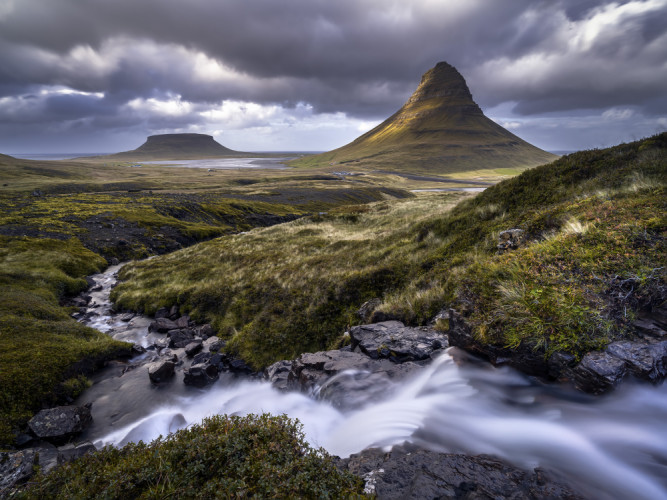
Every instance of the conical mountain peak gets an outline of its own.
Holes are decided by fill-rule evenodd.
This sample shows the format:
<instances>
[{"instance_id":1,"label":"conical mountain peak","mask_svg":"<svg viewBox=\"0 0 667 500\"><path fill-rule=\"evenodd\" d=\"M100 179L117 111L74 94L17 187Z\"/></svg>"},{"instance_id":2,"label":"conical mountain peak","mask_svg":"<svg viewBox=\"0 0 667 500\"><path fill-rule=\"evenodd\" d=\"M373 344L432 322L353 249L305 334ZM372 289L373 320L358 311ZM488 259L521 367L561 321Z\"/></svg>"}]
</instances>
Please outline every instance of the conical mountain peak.
<instances>
[{"instance_id":1,"label":"conical mountain peak","mask_svg":"<svg viewBox=\"0 0 667 500\"><path fill-rule=\"evenodd\" d=\"M435 98L449 98L453 101L460 102L470 101L468 103L476 106L474 102L465 80L459 72L452 66L445 62L439 62L436 66L425 73L422 77L420 84L406 104L422 101Z\"/></svg>"},{"instance_id":2,"label":"conical mountain peak","mask_svg":"<svg viewBox=\"0 0 667 500\"><path fill-rule=\"evenodd\" d=\"M526 168L553 161L557 157L524 141L485 116L474 100L463 76L452 66L445 62L440 62L424 74L419 85L413 94L397 112L376 127L345 146L329 152L306 158L296 164L311 165L334 165L351 163L363 167L398 170L402 171L446 174L474 170L485 170L501 168Z\"/></svg>"}]
</instances>

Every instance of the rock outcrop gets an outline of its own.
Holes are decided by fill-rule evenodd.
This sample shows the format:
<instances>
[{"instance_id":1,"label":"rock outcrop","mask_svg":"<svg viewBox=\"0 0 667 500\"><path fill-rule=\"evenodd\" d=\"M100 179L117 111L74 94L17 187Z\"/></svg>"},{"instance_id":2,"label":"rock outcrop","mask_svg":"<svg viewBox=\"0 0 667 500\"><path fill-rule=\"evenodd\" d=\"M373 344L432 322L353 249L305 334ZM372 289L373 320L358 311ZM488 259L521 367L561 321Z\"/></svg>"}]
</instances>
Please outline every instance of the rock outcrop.
<instances>
[{"instance_id":1,"label":"rock outcrop","mask_svg":"<svg viewBox=\"0 0 667 500\"><path fill-rule=\"evenodd\" d=\"M338 462L339 467L365 479L365 492L383 500L432 498L445 499L555 498L564 499L578 499L582 498L569 487L553 480L548 473L540 469L529 471L518 469L494 457L483 455L475 456L439 453L407 446L395 446L389 453L379 449L368 449Z\"/></svg>"},{"instance_id":2,"label":"rock outcrop","mask_svg":"<svg viewBox=\"0 0 667 500\"><path fill-rule=\"evenodd\" d=\"M573 356L567 353L557 352L546 358L544 351L521 345L517 348L513 349L491 344L480 343L474 337L464 318L455 311L450 309L449 314L449 329L447 333L450 344L486 358L496 365L509 365L524 373L554 380L572 380L577 388L588 393L601 394L614 388L628 375L657 384L667 377L667 338L648 336L634 340L612 342L602 351L594 351L587 353L578 364Z\"/></svg>"},{"instance_id":3,"label":"rock outcrop","mask_svg":"<svg viewBox=\"0 0 667 500\"><path fill-rule=\"evenodd\" d=\"M297 390L312 393L340 408L355 408L386 396L395 386L394 382L411 374L448 345L446 337L441 333L428 328L411 328L398 321L391 321L354 327L350 331L351 345L342 349L303 354L294 360L279 361L266 369L263 376L277 388L284 390Z\"/></svg>"},{"instance_id":4,"label":"rock outcrop","mask_svg":"<svg viewBox=\"0 0 667 500\"><path fill-rule=\"evenodd\" d=\"M42 410L35 415L28 423L30 430L37 437L55 443L63 443L84 430L92 423L91 411L89 406L60 406Z\"/></svg>"},{"instance_id":5,"label":"rock outcrop","mask_svg":"<svg viewBox=\"0 0 667 500\"><path fill-rule=\"evenodd\" d=\"M377 323L352 327L350 331L351 345L354 350L357 346L361 352L373 359L386 358L396 362L428 360L434 351L449 346L447 337L440 332L429 328L416 328L406 327L400 321L388 321Z\"/></svg>"},{"instance_id":6,"label":"rock outcrop","mask_svg":"<svg viewBox=\"0 0 667 500\"><path fill-rule=\"evenodd\" d=\"M511 229L505 230L499 233L499 242L497 246L499 255L509 250L513 250L518 248L524 243L525 237L525 233L522 229L515 228Z\"/></svg>"}]
</instances>

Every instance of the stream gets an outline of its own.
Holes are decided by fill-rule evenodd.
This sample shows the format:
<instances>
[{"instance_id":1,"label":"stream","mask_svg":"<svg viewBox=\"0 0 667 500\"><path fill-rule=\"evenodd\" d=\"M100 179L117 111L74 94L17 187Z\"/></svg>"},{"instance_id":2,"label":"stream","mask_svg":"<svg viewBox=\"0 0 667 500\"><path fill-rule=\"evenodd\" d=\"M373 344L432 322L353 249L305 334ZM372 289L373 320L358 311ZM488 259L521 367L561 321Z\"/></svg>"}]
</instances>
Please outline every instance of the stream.
<instances>
[{"instance_id":1,"label":"stream","mask_svg":"<svg viewBox=\"0 0 667 500\"><path fill-rule=\"evenodd\" d=\"M92 402L93 424L82 437L101 447L105 445L121 446L130 441L148 441L220 413L243 415L250 413L286 414L301 421L307 440L316 447L323 446L329 453L345 457L369 447L388 447L408 441L427 449L443 452L494 455L527 470L539 466L559 474L589 498L667 499L667 384L656 386L629 381L609 396L592 397L565 386L541 383L509 368L495 368L452 347L411 377L398 382L389 390L383 386L381 395L368 386L368 400L358 400L343 412L313 395L275 390L268 382L224 373L217 382L203 390L185 385L179 372L168 384L151 385L145 365L153 354L149 351L126 362L114 362L92 378L94 385L81 396L77 404ZM91 293L92 299L84 323L118 338L148 347L165 335L147 332L150 318L112 313L108 295L120 266L113 266L92 278L102 288Z\"/></svg>"}]
</instances>

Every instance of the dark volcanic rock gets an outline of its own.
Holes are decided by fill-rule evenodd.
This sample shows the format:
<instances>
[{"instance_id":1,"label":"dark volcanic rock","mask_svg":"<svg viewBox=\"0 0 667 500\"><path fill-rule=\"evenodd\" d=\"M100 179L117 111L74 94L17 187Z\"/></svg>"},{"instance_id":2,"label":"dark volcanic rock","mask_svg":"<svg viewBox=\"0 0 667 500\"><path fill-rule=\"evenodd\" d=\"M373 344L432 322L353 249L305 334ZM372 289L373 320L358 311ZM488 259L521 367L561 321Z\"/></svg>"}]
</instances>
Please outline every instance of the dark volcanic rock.
<instances>
[{"instance_id":1,"label":"dark volcanic rock","mask_svg":"<svg viewBox=\"0 0 667 500\"><path fill-rule=\"evenodd\" d=\"M227 365L230 371L237 373L252 374L253 372L252 368L242 359L238 358L231 358L227 360Z\"/></svg>"},{"instance_id":2,"label":"dark volcanic rock","mask_svg":"<svg viewBox=\"0 0 667 500\"><path fill-rule=\"evenodd\" d=\"M179 329L178 325L174 322L167 318L158 318L149 325L148 330L153 331L160 333L166 333L170 330Z\"/></svg>"},{"instance_id":3,"label":"dark volcanic rock","mask_svg":"<svg viewBox=\"0 0 667 500\"><path fill-rule=\"evenodd\" d=\"M268 367L263 376L272 383L274 387L283 390L291 389L306 392L315 392L319 398L327 400L339 408L354 408L384 397L395 388L394 381L409 375L421 366L417 363L409 362L398 364L387 359L372 359L363 353L346 350L333 350L313 353L306 353L293 361L280 361Z\"/></svg>"},{"instance_id":4,"label":"dark volcanic rock","mask_svg":"<svg viewBox=\"0 0 667 500\"><path fill-rule=\"evenodd\" d=\"M218 379L219 375L217 367L215 365L207 363L202 363L198 364L194 364L184 371L184 382L186 385L190 385L198 387L202 387L212 383Z\"/></svg>"},{"instance_id":5,"label":"dark volcanic rock","mask_svg":"<svg viewBox=\"0 0 667 500\"><path fill-rule=\"evenodd\" d=\"M555 362L550 366L542 349L535 349L531 346L522 344L517 348L512 349L497 345L479 343L474 337L469 326L463 317L457 311L449 309L449 329L447 333L449 344L481 356L489 360L495 365L509 365L527 374L546 377L557 368Z\"/></svg>"},{"instance_id":6,"label":"dark volcanic rock","mask_svg":"<svg viewBox=\"0 0 667 500\"><path fill-rule=\"evenodd\" d=\"M305 353L298 357L292 364L292 368L288 378L288 387L298 389L306 392L323 383L326 379L344 370L368 370L372 360L367 356L361 353L333 350L313 353ZM273 364L269 369L273 370Z\"/></svg>"},{"instance_id":7,"label":"dark volcanic rock","mask_svg":"<svg viewBox=\"0 0 667 500\"><path fill-rule=\"evenodd\" d=\"M272 383L273 387L280 390L286 390L289 388L288 379L293 365L293 361L283 360L275 363L266 368L263 375L265 379Z\"/></svg>"},{"instance_id":8,"label":"dark volcanic rock","mask_svg":"<svg viewBox=\"0 0 667 500\"><path fill-rule=\"evenodd\" d=\"M168 331L168 335L170 339L170 343L169 346L173 348L181 348L185 347L189 344L194 340L194 335L192 331L188 329L175 329Z\"/></svg>"},{"instance_id":9,"label":"dark volcanic rock","mask_svg":"<svg viewBox=\"0 0 667 500\"><path fill-rule=\"evenodd\" d=\"M195 339L188 343L185 347L185 352L188 357L192 357L193 356L198 352L202 350L202 340L200 339Z\"/></svg>"},{"instance_id":10,"label":"dark volcanic rock","mask_svg":"<svg viewBox=\"0 0 667 500\"><path fill-rule=\"evenodd\" d=\"M65 442L71 437L81 432L89 426L92 421L91 412L89 406L61 406L42 410L31 419L28 424L31 431L39 438L54 442Z\"/></svg>"},{"instance_id":11,"label":"dark volcanic rock","mask_svg":"<svg viewBox=\"0 0 667 500\"><path fill-rule=\"evenodd\" d=\"M642 342L620 341L609 344L606 349L606 352L624 361L630 372L639 378L647 380L655 383L663 379L667 374L667 341L651 342Z\"/></svg>"},{"instance_id":12,"label":"dark volcanic rock","mask_svg":"<svg viewBox=\"0 0 667 500\"><path fill-rule=\"evenodd\" d=\"M177 328L182 328L180 329L188 328L190 321L189 316L185 315L178 318L175 322L177 326Z\"/></svg>"},{"instance_id":13,"label":"dark volcanic rock","mask_svg":"<svg viewBox=\"0 0 667 500\"><path fill-rule=\"evenodd\" d=\"M155 383L158 383L166 381L174 375L175 363L171 360L161 360L150 364L148 367L148 372L150 380Z\"/></svg>"},{"instance_id":14,"label":"dark volcanic rock","mask_svg":"<svg viewBox=\"0 0 667 500\"><path fill-rule=\"evenodd\" d=\"M224 341L220 339L216 336L210 336L203 341L203 349L210 352L215 351L220 351L224 347L225 343Z\"/></svg>"},{"instance_id":15,"label":"dark volcanic rock","mask_svg":"<svg viewBox=\"0 0 667 500\"><path fill-rule=\"evenodd\" d=\"M555 481L543 470L523 471L493 457L484 455L472 456L440 453L397 446L388 454L379 449L369 449L339 461L339 467L364 478L366 485L365 492L377 495L378 499L514 499L578 499L582 498L568 487Z\"/></svg>"},{"instance_id":16,"label":"dark volcanic rock","mask_svg":"<svg viewBox=\"0 0 667 500\"><path fill-rule=\"evenodd\" d=\"M210 324L205 324L201 326L197 329L197 331L198 335L202 337L204 339L206 339L210 337L215 336L216 332Z\"/></svg>"},{"instance_id":17,"label":"dark volcanic rock","mask_svg":"<svg viewBox=\"0 0 667 500\"><path fill-rule=\"evenodd\" d=\"M167 318L169 314L169 309L165 307L162 307L155 312L155 319Z\"/></svg>"},{"instance_id":18,"label":"dark volcanic rock","mask_svg":"<svg viewBox=\"0 0 667 500\"><path fill-rule=\"evenodd\" d=\"M0 452L0 497L4 498L9 493L12 488L21 484L28 480L33 475L33 469L36 459L36 454L34 450L21 450L23 451L5 452Z\"/></svg>"},{"instance_id":19,"label":"dark volcanic rock","mask_svg":"<svg viewBox=\"0 0 667 500\"><path fill-rule=\"evenodd\" d=\"M586 354L580 363L575 367L573 371L575 386L583 391L598 394L602 393L616 386L626 374L626 365L624 361L606 352L591 352Z\"/></svg>"},{"instance_id":20,"label":"dark volcanic rock","mask_svg":"<svg viewBox=\"0 0 667 500\"><path fill-rule=\"evenodd\" d=\"M96 447L90 442L86 441L81 443L64 445L58 448L58 463L62 463L71 461L81 457L89 453L96 451Z\"/></svg>"},{"instance_id":21,"label":"dark volcanic rock","mask_svg":"<svg viewBox=\"0 0 667 500\"><path fill-rule=\"evenodd\" d=\"M514 228L499 232L499 242L497 246L499 255L509 250L513 250L519 248L523 243L525 238L525 234L523 230L518 228Z\"/></svg>"},{"instance_id":22,"label":"dark volcanic rock","mask_svg":"<svg viewBox=\"0 0 667 500\"><path fill-rule=\"evenodd\" d=\"M180 315L178 306L174 305L170 307L168 319L174 320L174 321L178 319Z\"/></svg>"},{"instance_id":23,"label":"dark volcanic rock","mask_svg":"<svg viewBox=\"0 0 667 500\"><path fill-rule=\"evenodd\" d=\"M427 328L416 328L406 327L403 323L396 321L389 321L378 323L351 327L350 332L353 350L358 346L362 352L374 359L385 358L398 362L424 360L429 359L433 352L448 346L448 339L443 333Z\"/></svg>"}]
</instances>

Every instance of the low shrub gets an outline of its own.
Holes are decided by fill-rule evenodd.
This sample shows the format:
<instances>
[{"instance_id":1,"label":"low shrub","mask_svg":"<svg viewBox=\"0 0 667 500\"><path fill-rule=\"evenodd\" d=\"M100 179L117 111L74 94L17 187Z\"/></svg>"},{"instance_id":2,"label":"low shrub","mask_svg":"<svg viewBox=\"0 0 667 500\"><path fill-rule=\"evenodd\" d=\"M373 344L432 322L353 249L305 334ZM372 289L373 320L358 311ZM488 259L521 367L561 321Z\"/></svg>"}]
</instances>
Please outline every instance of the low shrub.
<instances>
[{"instance_id":1,"label":"low shrub","mask_svg":"<svg viewBox=\"0 0 667 500\"><path fill-rule=\"evenodd\" d=\"M364 482L350 474L337 469L331 457L322 449L313 449L306 443L299 423L282 416L265 415L243 417L222 415L204 419L201 423L146 444L142 442L129 444L120 449L109 447L58 468L48 475L39 475L18 498L35 499L106 498L110 499L143 498L360 498Z\"/></svg>"}]
</instances>

